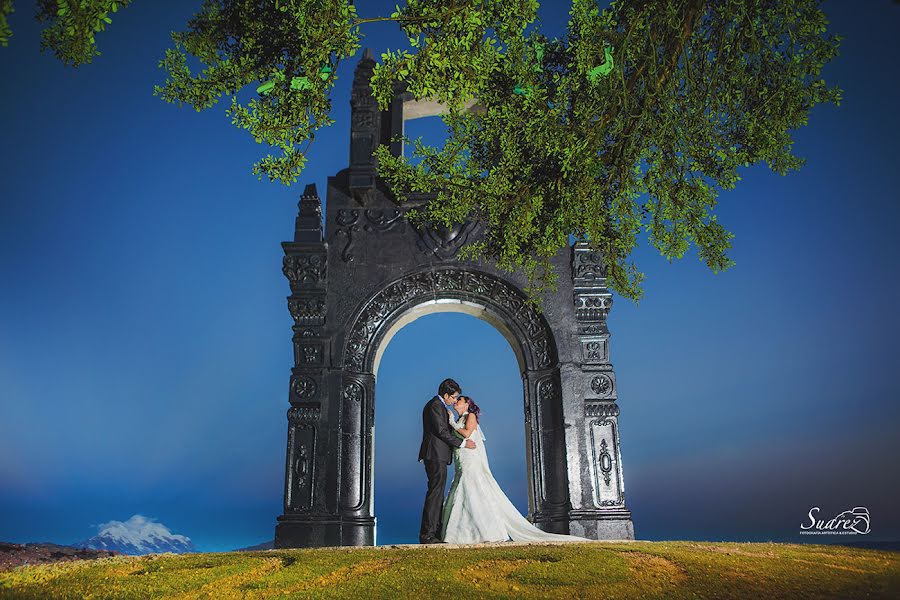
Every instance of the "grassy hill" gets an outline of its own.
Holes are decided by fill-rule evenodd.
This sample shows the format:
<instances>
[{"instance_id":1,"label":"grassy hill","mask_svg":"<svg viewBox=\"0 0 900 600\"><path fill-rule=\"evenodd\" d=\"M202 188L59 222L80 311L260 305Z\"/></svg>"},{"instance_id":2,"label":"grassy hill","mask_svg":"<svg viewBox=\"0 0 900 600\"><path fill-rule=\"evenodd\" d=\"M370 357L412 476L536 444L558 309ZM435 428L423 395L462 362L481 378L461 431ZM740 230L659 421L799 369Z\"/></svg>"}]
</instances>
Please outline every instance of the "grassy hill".
<instances>
[{"instance_id":1,"label":"grassy hill","mask_svg":"<svg viewBox=\"0 0 900 600\"><path fill-rule=\"evenodd\" d=\"M767 543L686 542L593 542L572 544L449 546L309 549L121 557L22 567L0 573L0 598L266 598L477 598L792 598L900 598L900 553L834 546Z\"/></svg>"}]
</instances>

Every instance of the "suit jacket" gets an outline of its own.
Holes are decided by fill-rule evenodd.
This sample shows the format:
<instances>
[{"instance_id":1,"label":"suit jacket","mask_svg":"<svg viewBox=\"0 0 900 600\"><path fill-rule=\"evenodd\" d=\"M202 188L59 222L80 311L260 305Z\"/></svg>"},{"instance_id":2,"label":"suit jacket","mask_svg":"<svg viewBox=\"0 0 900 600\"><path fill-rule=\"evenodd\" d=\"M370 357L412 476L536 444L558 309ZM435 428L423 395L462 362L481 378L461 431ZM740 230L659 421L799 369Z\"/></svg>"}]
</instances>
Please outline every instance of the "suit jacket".
<instances>
[{"instance_id":1,"label":"suit jacket","mask_svg":"<svg viewBox=\"0 0 900 600\"><path fill-rule=\"evenodd\" d=\"M443 461L447 464L452 463L452 450L459 447L463 442L462 438L455 435L449 421L449 416L446 406L439 397L435 396L423 407L423 436L420 448L418 460L434 460Z\"/></svg>"}]
</instances>

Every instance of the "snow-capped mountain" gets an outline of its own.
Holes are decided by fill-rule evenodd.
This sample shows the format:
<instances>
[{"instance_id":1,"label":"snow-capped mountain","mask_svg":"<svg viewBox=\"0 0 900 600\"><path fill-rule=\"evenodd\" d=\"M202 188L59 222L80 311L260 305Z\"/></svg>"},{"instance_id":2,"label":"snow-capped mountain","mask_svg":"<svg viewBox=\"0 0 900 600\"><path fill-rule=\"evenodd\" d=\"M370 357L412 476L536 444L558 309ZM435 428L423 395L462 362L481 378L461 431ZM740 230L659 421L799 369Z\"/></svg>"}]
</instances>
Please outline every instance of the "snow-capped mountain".
<instances>
[{"instance_id":1,"label":"snow-capped mountain","mask_svg":"<svg viewBox=\"0 0 900 600\"><path fill-rule=\"evenodd\" d=\"M274 539L254 545L235 549L234 551L250 551L263 550L274 549Z\"/></svg>"},{"instance_id":2,"label":"snow-capped mountain","mask_svg":"<svg viewBox=\"0 0 900 600\"><path fill-rule=\"evenodd\" d=\"M174 534L165 526L139 514L135 514L125 522L117 521L111 521L98 526L98 534L79 544L73 544L73 547L103 550L111 550L132 555L138 555L167 552L182 553L195 551L192 541L186 536Z\"/></svg>"}]
</instances>

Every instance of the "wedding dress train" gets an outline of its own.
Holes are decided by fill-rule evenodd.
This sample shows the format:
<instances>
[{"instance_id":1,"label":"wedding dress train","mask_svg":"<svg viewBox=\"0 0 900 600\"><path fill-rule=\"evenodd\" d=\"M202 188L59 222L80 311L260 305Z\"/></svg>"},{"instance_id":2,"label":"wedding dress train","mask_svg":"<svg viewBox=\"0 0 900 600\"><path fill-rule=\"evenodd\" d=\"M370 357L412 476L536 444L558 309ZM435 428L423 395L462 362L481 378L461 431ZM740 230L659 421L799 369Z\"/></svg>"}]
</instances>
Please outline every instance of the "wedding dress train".
<instances>
[{"instance_id":1,"label":"wedding dress train","mask_svg":"<svg viewBox=\"0 0 900 600\"><path fill-rule=\"evenodd\" d=\"M444 504L442 523L442 538L445 542L462 544L513 540L529 542L552 541L589 541L576 536L549 533L539 529L522 516L497 483L489 468L483 434L477 425L469 438L476 442L476 449L460 448L454 450L454 477L449 494ZM466 412L458 422L450 422L456 430L463 429Z\"/></svg>"}]
</instances>

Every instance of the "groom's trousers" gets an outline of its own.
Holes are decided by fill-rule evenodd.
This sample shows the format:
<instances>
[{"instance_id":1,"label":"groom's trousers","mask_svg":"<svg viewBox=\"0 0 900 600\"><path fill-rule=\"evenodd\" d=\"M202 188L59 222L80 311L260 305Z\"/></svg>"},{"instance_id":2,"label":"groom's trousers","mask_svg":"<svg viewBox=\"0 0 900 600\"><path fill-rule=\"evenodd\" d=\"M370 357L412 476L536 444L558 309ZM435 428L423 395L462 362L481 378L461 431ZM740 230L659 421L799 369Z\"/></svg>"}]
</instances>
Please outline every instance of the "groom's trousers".
<instances>
[{"instance_id":1,"label":"groom's trousers","mask_svg":"<svg viewBox=\"0 0 900 600\"><path fill-rule=\"evenodd\" d=\"M447 465L445 461L439 460L427 460L423 461L427 477L427 490L423 509L420 533L420 542L426 543L439 538L442 526L443 495L447 479Z\"/></svg>"}]
</instances>

